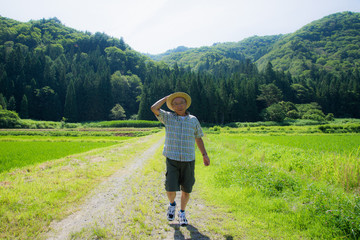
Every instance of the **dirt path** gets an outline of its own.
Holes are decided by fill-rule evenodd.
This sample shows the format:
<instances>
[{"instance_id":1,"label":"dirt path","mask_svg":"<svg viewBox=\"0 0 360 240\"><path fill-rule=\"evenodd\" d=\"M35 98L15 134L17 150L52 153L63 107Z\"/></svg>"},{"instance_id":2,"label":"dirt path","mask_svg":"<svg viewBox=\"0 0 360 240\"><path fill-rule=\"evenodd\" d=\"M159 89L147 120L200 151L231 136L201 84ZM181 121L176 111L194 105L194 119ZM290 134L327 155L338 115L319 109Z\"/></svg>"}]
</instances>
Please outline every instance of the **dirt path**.
<instances>
[{"instance_id":1,"label":"dirt path","mask_svg":"<svg viewBox=\"0 0 360 240\"><path fill-rule=\"evenodd\" d=\"M124 198L126 198L126 191L123 191L124 185L126 181L138 168L142 166L145 161L154 154L157 149L161 146L163 139L162 139L153 145L132 162L129 166L118 171L101 184L90 194L90 198L85 201L78 211L59 222L53 222L51 226L53 230L50 234L49 232L47 239L70 239L72 234L80 231L88 226L92 226L93 224L104 225L106 219L112 216L109 215L115 213L115 209Z\"/></svg>"}]
</instances>

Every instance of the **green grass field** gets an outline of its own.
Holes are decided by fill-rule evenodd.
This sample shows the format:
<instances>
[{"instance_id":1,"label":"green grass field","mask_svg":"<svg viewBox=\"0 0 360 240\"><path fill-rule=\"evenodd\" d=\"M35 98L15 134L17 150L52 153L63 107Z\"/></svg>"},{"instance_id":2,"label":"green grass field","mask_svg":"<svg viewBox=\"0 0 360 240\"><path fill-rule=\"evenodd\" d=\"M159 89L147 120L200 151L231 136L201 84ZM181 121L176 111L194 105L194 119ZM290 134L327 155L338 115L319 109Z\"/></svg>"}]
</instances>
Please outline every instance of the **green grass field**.
<instances>
[{"instance_id":1,"label":"green grass field","mask_svg":"<svg viewBox=\"0 0 360 240\"><path fill-rule=\"evenodd\" d=\"M355 133L339 134L330 133L324 134L315 126L265 126L267 127L223 128L206 129L205 145L211 159L211 167L203 167L199 151L197 151L196 188L202 198L230 214L232 219L219 222L215 220L208 228L221 234L227 228L227 233L235 238L260 239L360 239L360 233L360 134ZM52 220L61 218L71 206L88 193L97 183L120 167L140 149L145 149L162 137L162 133L155 134L153 140L144 144L136 142L136 138L107 129L102 131L87 131L83 134L79 131L17 131L1 133L0 142L0 168L5 166L4 159L13 164L0 174L0 238L34 238L45 229ZM105 149L111 148L112 144L121 144L125 141L131 143L131 148L127 148L114 157L110 150L106 155L107 161L93 162L90 157L96 155L101 158ZM157 132L139 129L141 135ZM65 157L80 152L85 152L69 158ZM92 148L92 153L85 153Z\"/></svg>"},{"instance_id":2,"label":"green grass field","mask_svg":"<svg viewBox=\"0 0 360 240\"><path fill-rule=\"evenodd\" d=\"M314 135L305 135L283 136L248 136L245 138L268 143L296 148L300 148L306 150L313 150L319 152L325 152L351 155L359 157L360 155L360 134L335 135L337 134L327 135Z\"/></svg>"},{"instance_id":3,"label":"green grass field","mask_svg":"<svg viewBox=\"0 0 360 240\"><path fill-rule=\"evenodd\" d=\"M90 128L86 129L82 128L80 129L28 130L4 130L0 131L0 173L13 169L20 168L67 156L72 154L76 154L89 151L93 149L105 147L120 143L133 137L142 136L150 134L158 131L158 129L148 128L137 129L131 128L104 129Z\"/></svg>"},{"instance_id":4,"label":"green grass field","mask_svg":"<svg viewBox=\"0 0 360 240\"><path fill-rule=\"evenodd\" d=\"M98 148L104 147L116 144L118 142L76 142L70 141L66 142L56 141L49 142L39 141L12 141L14 142L7 141L5 142L0 140L0 150L1 154L0 161L0 172L8 171L15 168L19 168L47 161L64 157L69 155L74 154L85 152L93 149Z\"/></svg>"},{"instance_id":5,"label":"green grass field","mask_svg":"<svg viewBox=\"0 0 360 240\"><path fill-rule=\"evenodd\" d=\"M321 134L296 135L292 133L288 135L274 136L263 134L258 135L254 134L225 133L213 134L208 133L205 142L212 160L212 167L208 169L199 167L197 181L200 186L204 198L208 199L214 204L226 207L234 216L244 230L246 236L253 239L359 239L360 235L360 161L359 157L360 135L356 134L341 135Z\"/></svg>"}]
</instances>

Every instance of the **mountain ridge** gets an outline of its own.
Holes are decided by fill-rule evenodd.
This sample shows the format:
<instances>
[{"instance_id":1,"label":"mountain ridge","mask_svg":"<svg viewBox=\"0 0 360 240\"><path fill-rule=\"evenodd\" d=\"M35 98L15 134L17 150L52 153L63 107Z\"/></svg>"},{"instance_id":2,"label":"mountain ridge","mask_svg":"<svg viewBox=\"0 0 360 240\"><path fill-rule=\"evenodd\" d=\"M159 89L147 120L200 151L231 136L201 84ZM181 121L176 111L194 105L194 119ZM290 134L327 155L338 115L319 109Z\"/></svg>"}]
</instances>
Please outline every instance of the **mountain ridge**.
<instances>
[{"instance_id":1,"label":"mountain ridge","mask_svg":"<svg viewBox=\"0 0 360 240\"><path fill-rule=\"evenodd\" d=\"M343 64L350 68L360 63L360 34L360 13L346 11L332 14L317 20L312 21L293 33L285 34L262 36L253 36L242 40L238 42L218 43L210 47L191 48L184 51L175 53L167 51L167 55L158 55L152 56L152 59L165 62L171 64L175 63L186 66L191 66L194 70L198 70L198 64L188 59L203 59L212 52L218 52L222 58L227 58L225 54L227 47L231 51L244 56L257 64L259 70L264 70L268 62L271 62L275 70L288 71L295 76L307 76L311 68L316 68L333 73L343 68ZM352 51L347 55L347 50ZM202 56L193 56L198 54Z\"/></svg>"}]
</instances>

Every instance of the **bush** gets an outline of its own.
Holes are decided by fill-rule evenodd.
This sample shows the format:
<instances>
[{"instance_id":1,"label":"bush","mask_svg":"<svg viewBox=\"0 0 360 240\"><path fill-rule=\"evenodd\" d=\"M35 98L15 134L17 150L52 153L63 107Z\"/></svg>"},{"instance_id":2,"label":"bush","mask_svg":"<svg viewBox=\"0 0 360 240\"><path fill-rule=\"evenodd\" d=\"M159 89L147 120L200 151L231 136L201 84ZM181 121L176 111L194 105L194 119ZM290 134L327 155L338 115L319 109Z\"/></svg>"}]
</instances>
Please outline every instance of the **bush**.
<instances>
[{"instance_id":1,"label":"bush","mask_svg":"<svg viewBox=\"0 0 360 240\"><path fill-rule=\"evenodd\" d=\"M325 114L319 109L311 109L307 111L302 117L304 119L309 119L317 121L324 121L325 119Z\"/></svg>"},{"instance_id":2,"label":"bush","mask_svg":"<svg viewBox=\"0 0 360 240\"><path fill-rule=\"evenodd\" d=\"M292 119L299 119L300 117L300 115L298 111L296 110L291 110L287 112L286 117Z\"/></svg>"},{"instance_id":3,"label":"bush","mask_svg":"<svg viewBox=\"0 0 360 240\"><path fill-rule=\"evenodd\" d=\"M86 124L85 125L85 126L90 127L98 127L102 128L117 127L131 127L138 128L157 127L161 127L162 125L162 123L158 121L135 120L134 120L119 120L115 121L109 121L97 122Z\"/></svg>"},{"instance_id":4,"label":"bush","mask_svg":"<svg viewBox=\"0 0 360 240\"><path fill-rule=\"evenodd\" d=\"M265 109L264 115L263 115L265 120L275 121L276 122L281 122L285 119L286 115L285 111L282 106L281 104L274 104Z\"/></svg>"},{"instance_id":5,"label":"bush","mask_svg":"<svg viewBox=\"0 0 360 240\"><path fill-rule=\"evenodd\" d=\"M209 129L210 131L219 132L221 131L221 127L219 126L216 126L212 127Z\"/></svg>"},{"instance_id":6,"label":"bush","mask_svg":"<svg viewBox=\"0 0 360 240\"><path fill-rule=\"evenodd\" d=\"M333 113L330 113L326 115L325 120L328 121L334 121L334 117Z\"/></svg>"},{"instance_id":7,"label":"bush","mask_svg":"<svg viewBox=\"0 0 360 240\"><path fill-rule=\"evenodd\" d=\"M360 124L347 124L343 125L323 125L318 127L320 131L321 131L325 133L360 133Z\"/></svg>"},{"instance_id":8,"label":"bush","mask_svg":"<svg viewBox=\"0 0 360 240\"><path fill-rule=\"evenodd\" d=\"M15 128L20 126L20 119L17 113L13 111L4 110L0 110L0 127L3 128Z\"/></svg>"},{"instance_id":9,"label":"bush","mask_svg":"<svg viewBox=\"0 0 360 240\"><path fill-rule=\"evenodd\" d=\"M26 120L21 120L19 121L20 125L19 128L34 129L54 129L61 128L62 122L44 121L39 121L28 119Z\"/></svg>"}]
</instances>

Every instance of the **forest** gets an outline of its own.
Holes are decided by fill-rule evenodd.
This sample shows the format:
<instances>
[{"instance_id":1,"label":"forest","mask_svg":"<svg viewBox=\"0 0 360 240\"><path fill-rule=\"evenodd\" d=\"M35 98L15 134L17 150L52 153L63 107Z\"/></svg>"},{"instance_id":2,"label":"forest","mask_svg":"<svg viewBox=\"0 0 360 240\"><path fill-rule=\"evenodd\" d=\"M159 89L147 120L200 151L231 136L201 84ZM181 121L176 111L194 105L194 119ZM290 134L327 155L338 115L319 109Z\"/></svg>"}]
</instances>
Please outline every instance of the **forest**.
<instances>
[{"instance_id":1,"label":"forest","mask_svg":"<svg viewBox=\"0 0 360 240\"><path fill-rule=\"evenodd\" d=\"M219 124L268 120L281 122L285 119L311 119L321 121L341 117L360 118L360 57L360 13L345 12L331 15L309 24L292 34L260 37L256 36L236 43L216 43L212 46L192 49L181 47L156 56L146 55L133 50L122 38L118 39L102 33L81 32L64 26L58 18L35 20L24 23L0 16L0 105L1 111L16 111L22 119L29 119L76 122L97 121L117 119L131 119L156 120L150 110L150 106L160 98L174 91L185 91L191 95L193 102L189 110L202 122Z\"/></svg>"}]
</instances>

